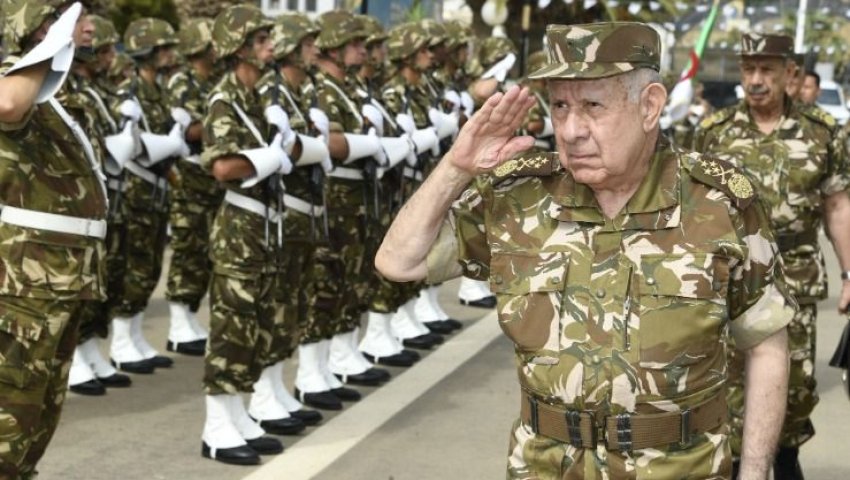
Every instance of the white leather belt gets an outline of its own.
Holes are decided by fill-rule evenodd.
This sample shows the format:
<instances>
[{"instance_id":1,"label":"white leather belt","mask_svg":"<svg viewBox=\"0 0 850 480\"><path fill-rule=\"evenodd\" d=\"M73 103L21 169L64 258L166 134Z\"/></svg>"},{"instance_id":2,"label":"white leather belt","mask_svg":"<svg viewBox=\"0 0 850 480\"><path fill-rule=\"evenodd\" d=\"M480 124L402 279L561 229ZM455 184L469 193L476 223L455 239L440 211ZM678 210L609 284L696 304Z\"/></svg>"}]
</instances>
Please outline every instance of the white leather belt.
<instances>
[{"instance_id":1,"label":"white leather belt","mask_svg":"<svg viewBox=\"0 0 850 480\"><path fill-rule=\"evenodd\" d=\"M224 201L234 206L255 214L267 219L272 222L277 223L279 219L278 213L261 202L252 198L237 193L229 189L225 194Z\"/></svg>"},{"instance_id":2,"label":"white leather belt","mask_svg":"<svg viewBox=\"0 0 850 480\"><path fill-rule=\"evenodd\" d=\"M404 177L418 181L422 181L422 172L413 169L413 168L405 166L403 171Z\"/></svg>"},{"instance_id":3,"label":"white leather belt","mask_svg":"<svg viewBox=\"0 0 850 480\"><path fill-rule=\"evenodd\" d=\"M168 185L166 177L160 177L151 172L132 161L125 163L124 167L126 170L149 183L158 187L161 189L165 189Z\"/></svg>"},{"instance_id":4,"label":"white leather belt","mask_svg":"<svg viewBox=\"0 0 850 480\"><path fill-rule=\"evenodd\" d=\"M288 209L294 210L303 214L314 217L320 217L325 211L325 206L317 206L301 199L288 194L284 194L284 206Z\"/></svg>"},{"instance_id":5,"label":"white leather belt","mask_svg":"<svg viewBox=\"0 0 850 480\"><path fill-rule=\"evenodd\" d=\"M0 222L6 223L22 227L97 238L104 239L106 235L107 225L106 220L97 220L38 211L8 206L3 206L0 215Z\"/></svg>"},{"instance_id":6,"label":"white leather belt","mask_svg":"<svg viewBox=\"0 0 850 480\"><path fill-rule=\"evenodd\" d=\"M361 170L350 168L337 166L327 175L334 178L353 180L363 180L363 174Z\"/></svg>"},{"instance_id":7,"label":"white leather belt","mask_svg":"<svg viewBox=\"0 0 850 480\"><path fill-rule=\"evenodd\" d=\"M201 155L191 155L183 158L188 162L199 166L201 165L200 156Z\"/></svg>"}]
</instances>

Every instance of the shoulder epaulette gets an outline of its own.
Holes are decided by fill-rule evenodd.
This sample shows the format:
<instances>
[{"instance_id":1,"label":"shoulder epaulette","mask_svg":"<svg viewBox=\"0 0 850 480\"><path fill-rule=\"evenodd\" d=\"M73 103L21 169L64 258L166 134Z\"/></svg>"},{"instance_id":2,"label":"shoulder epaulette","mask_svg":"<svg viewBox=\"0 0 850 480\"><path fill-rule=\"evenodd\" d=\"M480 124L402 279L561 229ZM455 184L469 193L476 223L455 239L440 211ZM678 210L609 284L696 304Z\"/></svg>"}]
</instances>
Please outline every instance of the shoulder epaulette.
<instances>
[{"instance_id":1,"label":"shoulder epaulette","mask_svg":"<svg viewBox=\"0 0 850 480\"><path fill-rule=\"evenodd\" d=\"M691 176L697 181L726 193L739 209L745 209L756 199L756 193L752 183L742 170L728 162L712 155L692 153L686 156L684 163Z\"/></svg>"},{"instance_id":2,"label":"shoulder epaulette","mask_svg":"<svg viewBox=\"0 0 850 480\"><path fill-rule=\"evenodd\" d=\"M717 111L704 118L699 124L699 128L704 130L725 122L730 119L733 115L735 111L735 107L728 107Z\"/></svg>"},{"instance_id":3,"label":"shoulder epaulette","mask_svg":"<svg viewBox=\"0 0 850 480\"><path fill-rule=\"evenodd\" d=\"M800 113L807 118L813 121L827 126L830 130L835 128L838 124L834 117L823 109L814 104L812 105L800 105Z\"/></svg>"},{"instance_id":4,"label":"shoulder epaulette","mask_svg":"<svg viewBox=\"0 0 850 480\"><path fill-rule=\"evenodd\" d=\"M558 154L554 152L546 153L530 153L522 154L506 161L494 169L491 173L495 182L498 182L507 178L516 177L543 176L548 176L557 171L561 168Z\"/></svg>"}]
</instances>

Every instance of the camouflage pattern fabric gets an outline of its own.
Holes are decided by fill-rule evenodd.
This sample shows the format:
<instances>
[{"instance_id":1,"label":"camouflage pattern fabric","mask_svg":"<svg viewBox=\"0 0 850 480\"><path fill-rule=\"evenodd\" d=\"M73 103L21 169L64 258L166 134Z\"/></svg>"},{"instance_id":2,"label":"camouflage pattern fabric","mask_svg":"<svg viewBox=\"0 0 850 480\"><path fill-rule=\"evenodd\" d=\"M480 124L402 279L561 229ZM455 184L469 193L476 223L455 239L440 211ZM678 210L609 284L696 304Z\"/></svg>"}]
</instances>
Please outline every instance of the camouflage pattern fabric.
<instances>
[{"instance_id":1,"label":"camouflage pattern fabric","mask_svg":"<svg viewBox=\"0 0 850 480\"><path fill-rule=\"evenodd\" d=\"M256 5L248 4L241 4L227 7L216 17L212 33L214 50L218 59L223 59L233 54L250 38L250 34L263 29L271 29L274 25L272 20L264 16L261 10Z\"/></svg>"},{"instance_id":2,"label":"camouflage pattern fabric","mask_svg":"<svg viewBox=\"0 0 850 480\"><path fill-rule=\"evenodd\" d=\"M205 51L212 44L212 32L213 20L208 18L192 18L183 23L178 33L179 46L178 47L180 53L187 57L199 54Z\"/></svg>"},{"instance_id":3,"label":"camouflage pattern fabric","mask_svg":"<svg viewBox=\"0 0 850 480\"><path fill-rule=\"evenodd\" d=\"M28 47L24 43L41 25L46 19L54 13L56 6L49 1L41 0L3 0L0 4L0 9L4 14L2 19L3 25L2 31L4 55L8 56L22 52Z\"/></svg>"},{"instance_id":4,"label":"camouflage pattern fabric","mask_svg":"<svg viewBox=\"0 0 850 480\"><path fill-rule=\"evenodd\" d=\"M422 48L429 44L429 38L425 29L420 23L410 22L409 23L401 24L390 30L386 43L387 47L387 58L391 61L399 61L404 60L413 55Z\"/></svg>"},{"instance_id":5,"label":"camouflage pattern fabric","mask_svg":"<svg viewBox=\"0 0 850 480\"><path fill-rule=\"evenodd\" d=\"M224 191L212 176L200 166L199 155L202 149L201 141L189 146L194 159L181 159L177 162L178 180L172 189L169 221L171 228L170 244L172 251L167 278L166 298L170 301L186 304L191 311L197 311L201 300L208 290L212 266L209 256L209 239L213 221L223 198ZM198 77L187 67L171 76L167 87L170 97L170 104L186 109L194 121L201 121L205 118L207 97L213 86L208 82Z\"/></svg>"},{"instance_id":6,"label":"camouflage pattern fabric","mask_svg":"<svg viewBox=\"0 0 850 480\"><path fill-rule=\"evenodd\" d=\"M128 317L144 311L161 274L165 247L167 242L168 204L169 191L166 184L157 187L128 171L125 175L125 190L121 207L126 237L124 248L125 261L123 283L115 298L110 298L112 316ZM111 105L112 111L116 118L122 118L118 107L124 99L136 97L145 115L139 126L156 134L167 134L172 124L168 102L162 89L157 84L151 84L140 78L126 80L118 89ZM170 169L172 161L164 160L147 170L163 180Z\"/></svg>"},{"instance_id":7,"label":"camouflage pattern fabric","mask_svg":"<svg viewBox=\"0 0 850 480\"><path fill-rule=\"evenodd\" d=\"M275 18L275 25L273 29L273 36L275 43L275 59L281 59L298 49L303 39L308 36L317 34L319 30L315 23L305 14L300 12L287 12Z\"/></svg>"},{"instance_id":8,"label":"camouflage pattern fabric","mask_svg":"<svg viewBox=\"0 0 850 480\"><path fill-rule=\"evenodd\" d=\"M695 135L694 147L702 151L711 152L739 166L749 174L770 213L771 225L779 243L783 264L783 279L789 291L801 305L808 305L826 297L827 287L824 259L816 235L823 223L823 197L850 189L845 140L834 119L818 109L788 102L778 125L770 135L762 134L752 120L745 102L719 111L704 120ZM789 397L785 426L780 441L781 446L798 446L814 435L809 416L817 401L813 357L815 349L815 312L806 310L799 313L789 330L789 346L792 370L789 379L789 393L794 392L794 398ZM731 400L741 399L734 389L743 389L743 383L733 383ZM742 412L743 404L730 402L730 408Z\"/></svg>"},{"instance_id":9,"label":"camouflage pattern fabric","mask_svg":"<svg viewBox=\"0 0 850 480\"><path fill-rule=\"evenodd\" d=\"M769 34L753 32L747 32L742 35L741 52L741 56L777 56L787 58L794 58L794 39L788 35L782 34Z\"/></svg>"},{"instance_id":10,"label":"camouflage pattern fabric","mask_svg":"<svg viewBox=\"0 0 850 480\"><path fill-rule=\"evenodd\" d=\"M479 177L453 206L451 220L428 256L429 280L438 281L458 272L457 258L464 276L488 281L498 300L497 311L501 328L515 344L518 379L524 392L541 402L594 413L596 419L628 412L636 415L679 411L722 394L727 373L725 336L728 331L742 349L750 348L786 326L794 312L774 282L776 247L769 233L768 220L745 176L722 161L672 150L662 137L642 183L618 216L607 220L590 190L561 169L557 154L521 156L498 167L492 177ZM688 445L671 444L626 452L605 450L604 445L581 450L532 433L529 425L519 424L515 426L508 463L508 478L625 478L653 474L669 478L682 478L699 471L706 478L725 478L730 475L731 459L726 424L713 431L696 434Z\"/></svg>"},{"instance_id":11,"label":"camouflage pattern fabric","mask_svg":"<svg viewBox=\"0 0 850 480\"><path fill-rule=\"evenodd\" d=\"M348 11L339 9L326 12L320 15L317 21L320 28L320 32L316 41L316 46L321 49L333 49L338 48L353 40L368 38L370 34L360 18Z\"/></svg>"},{"instance_id":12,"label":"camouflage pattern fabric","mask_svg":"<svg viewBox=\"0 0 850 480\"><path fill-rule=\"evenodd\" d=\"M146 55L149 51L155 47L162 46L177 45L178 39L172 26L164 20L156 18L140 18L130 23L125 30L123 39L125 50L130 56L141 55Z\"/></svg>"},{"instance_id":13,"label":"camouflage pattern fabric","mask_svg":"<svg viewBox=\"0 0 850 480\"><path fill-rule=\"evenodd\" d=\"M0 368L0 453L0 478L25 479L35 478L37 464L43 455L58 425L67 389L71 359L77 343L77 329L82 301L75 301L2 295L0 299Z\"/></svg>"},{"instance_id":14,"label":"camouflage pattern fabric","mask_svg":"<svg viewBox=\"0 0 850 480\"><path fill-rule=\"evenodd\" d=\"M214 266L210 289L211 328L205 359L204 389L206 394L250 392L263 367L267 366L275 320L275 285L282 256L282 244L277 237L277 224L242 208L223 202L217 212L210 237L210 258ZM257 148L261 145L233 108L234 104L239 105L257 128L267 136L271 132L263 116L263 106L257 93L244 87L233 72L227 72L213 90L210 98L214 99L204 120L204 150L201 155L202 166L209 172L217 158L236 154L245 149ZM274 176L250 188L241 189L241 179L223 184L227 189L261 202L273 213L281 210L278 176Z\"/></svg>"},{"instance_id":15,"label":"camouflage pattern fabric","mask_svg":"<svg viewBox=\"0 0 850 480\"><path fill-rule=\"evenodd\" d=\"M548 43L549 65L529 75L530 79L555 78L565 79L576 78L601 78L616 75L639 68L650 68L658 71L660 60L660 37L652 27L641 23L615 22L578 25L549 25L546 30Z\"/></svg>"}]
</instances>

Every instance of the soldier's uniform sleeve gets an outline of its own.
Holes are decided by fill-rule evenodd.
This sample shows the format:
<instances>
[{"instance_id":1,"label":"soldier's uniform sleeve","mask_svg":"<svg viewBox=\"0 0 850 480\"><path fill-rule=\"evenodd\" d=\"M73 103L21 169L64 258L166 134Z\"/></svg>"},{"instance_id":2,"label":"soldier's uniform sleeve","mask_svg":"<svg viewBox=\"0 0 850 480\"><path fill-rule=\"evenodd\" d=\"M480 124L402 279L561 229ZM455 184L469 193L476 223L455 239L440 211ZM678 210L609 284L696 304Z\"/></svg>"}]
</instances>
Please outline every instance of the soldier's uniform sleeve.
<instances>
[{"instance_id":1,"label":"soldier's uniform sleeve","mask_svg":"<svg viewBox=\"0 0 850 480\"><path fill-rule=\"evenodd\" d=\"M847 130L839 127L833 129L828 147L829 153L829 160L826 173L820 185L820 190L823 195L829 195L843 191L850 191L850 160L848 160L847 141Z\"/></svg>"},{"instance_id":2,"label":"soldier's uniform sleeve","mask_svg":"<svg viewBox=\"0 0 850 480\"><path fill-rule=\"evenodd\" d=\"M428 282L434 283L456 277L461 274L474 279L485 280L489 279L490 263L490 252L485 229L485 198L490 187L488 178L483 176L477 178L454 203L447 219L444 223L438 237L427 258L428 272Z\"/></svg>"},{"instance_id":3,"label":"soldier's uniform sleeve","mask_svg":"<svg viewBox=\"0 0 850 480\"><path fill-rule=\"evenodd\" d=\"M236 154L244 148L237 143L239 125L238 120L235 116L232 107L225 101L215 101L210 105L208 114L205 118L203 134L204 149L201 155L201 164L206 170L211 171L214 161L223 156Z\"/></svg>"},{"instance_id":4,"label":"soldier's uniform sleeve","mask_svg":"<svg viewBox=\"0 0 850 480\"><path fill-rule=\"evenodd\" d=\"M730 270L729 295L730 331L737 348L744 350L753 347L783 328L791 321L797 305L781 284L780 275L779 253L773 238L768 217L761 201L752 201L747 204L732 209L731 215L744 246L745 258Z\"/></svg>"},{"instance_id":5,"label":"soldier's uniform sleeve","mask_svg":"<svg viewBox=\"0 0 850 480\"><path fill-rule=\"evenodd\" d=\"M335 133L344 133L345 131L342 118L342 113L339 106L341 101L333 92L333 88L323 88L318 90L318 101L319 109L323 111L327 116L329 120L329 131Z\"/></svg>"},{"instance_id":6,"label":"soldier's uniform sleeve","mask_svg":"<svg viewBox=\"0 0 850 480\"><path fill-rule=\"evenodd\" d=\"M0 122L0 131L14 131L23 129L29 122L35 109L35 105L32 106L20 121L11 123ZM3 59L2 63L0 63L0 77L4 77L6 73L21 57L11 55Z\"/></svg>"},{"instance_id":7,"label":"soldier's uniform sleeve","mask_svg":"<svg viewBox=\"0 0 850 480\"><path fill-rule=\"evenodd\" d=\"M169 79L167 91L168 93L168 103L176 107L181 107L188 111L191 116L193 121L199 121L203 119L204 115L203 97L195 92L186 73L182 72L178 72Z\"/></svg>"}]
</instances>

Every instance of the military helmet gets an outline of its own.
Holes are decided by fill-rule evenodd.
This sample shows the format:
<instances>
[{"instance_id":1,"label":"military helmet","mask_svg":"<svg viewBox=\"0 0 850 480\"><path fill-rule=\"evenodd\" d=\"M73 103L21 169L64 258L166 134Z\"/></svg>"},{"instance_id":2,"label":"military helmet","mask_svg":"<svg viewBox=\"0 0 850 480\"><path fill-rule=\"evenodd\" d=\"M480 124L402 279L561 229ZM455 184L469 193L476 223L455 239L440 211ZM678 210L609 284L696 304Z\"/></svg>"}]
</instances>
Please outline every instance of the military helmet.
<instances>
[{"instance_id":1,"label":"military helmet","mask_svg":"<svg viewBox=\"0 0 850 480\"><path fill-rule=\"evenodd\" d=\"M3 26L3 45L6 55L22 53L26 47L25 43L32 34L37 31L44 21L60 7L70 2L70 0L0 0L0 9Z\"/></svg>"},{"instance_id":2,"label":"military helmet","mask_svg":"<svg viewBox=\"0 0 850 480\"><path fill-rule=\"evenodd\" d=\"M428 45L428 39L426 30L421 23L413 22L409 22L396 26L390 30L387 42L387 57L391 61L403 60L413 55L421 48Z\"/></svg>"},{"instance_id":3,"label":"military helmet","mask_svg":"<svg viewBox=\"0 0 850 480\"><path fill-rule=\"evenodd\" d=\"M512 53L516 54L516 49L514 45L509 39L501 37L488 37L481 42L478 54L478 60L481 66L486 69L490 67L508 55Z\"/></svg>"},{"instance_id":4,"label":"military helmet","mask_svg":"<svg viewBox=\"0 0 850 480\"><path fill-rule=\"evenodd\" d=\"M318 19L318 23L321 30L316 42L316 46L321 49L332 49L340 47L351 41L358 39L365 39L369 37L369 33L364 26L362 20L350 12L343 10L334 10L323 13Z\"/></svg>"},{"instance_id":5,"label":"military helmet","mask_svg":"<svg viewBox=\"0 0 850 480\"><path fill-rule=\"evenodd\" d=\"M275 43L274 50L275 59L280 59L292 52L296 50L304 38L310 35L318 34L319 30L318 26L305 14L298 12L288 12L276 17L272 35Z\"/></svg>"},{"instance_id":6,"label":"military helmet","mask_svg":"<svg viewBox=\"0 0 850 480\"><path fill-rule=\"evenodd\" d=\"M213 20L205 17L203 18L195 18L186 20L182 25L178 32L179 46L179 53L187 57L199 54L203 52L211 45Z\"/></svg>"},{"instance_id":7,"label":"military helmet","mask_svg":"<svg viewBox=\"0 0 850 480\"><path fill-rule=\"evenodd\" d=\"M233 54L240 49L254 32L265 29L271 29L274 25L273 21L264 15L259 8L251 4L239 4L230 6L221 11L215 20L212 32L212 43L217 56L222 59Z\"/></svg>"},{"instance_id":8,"label":"military helmet","mask_svg":"<svg viewBox=\"0 0 850 480\"><path fill-rule=\"evenodd\" d=\"M440 23L433 19L424 19L419 22L426 32L426 36L429 40L429 46L436 46L447 41L447 32L444 26Z\"/></svg>"},{"instance_id":9,"label":"military helmet","mask_svg":"<svg viewBox=\"0 0 850 480\"><path fill-rule=\"evenodd\" d=\"M446 32L446 45L450 50L467 44L471 39L471 35L468 27L467 27L461 22L457 20L452 20L444 23L443 25Z\"/></svg>"},{"instance_id":10,"label":"military helmet","mask_svg":"<svg viewBox=\"0 0 850 480\"><path fill-rule=\"evenodd\" d=\"M137 19L130 23L124 33L124 43L125 51L132 57L146 55L151 52L153 48L164 46L175 45L179 42L177 36L172 26L164 20L156 18L149 17Z\"/></svg>"},{"instance_id":11,"label":"military helmet","mask_svg":"<svg viewBox=\"0 0 850 480\"><path fill-rule=\"evenodd\" d=\"M367 15L358 15L363 24L364 28L368 34L366 41L367 44L385 40L388 38L383 26L377 18Z\"/></svg>"},{"instance_id":12,"label":"military helmet","mask_svg":"<svg viewBox=\"0 0 850 480\"><path fill-rule=\"evenodd\" d=\"M107 77L114 78L122 77L124 70L135 65L131 57L127 54L123 52L118 52L115 56L107 71Z\"/></svg>"},{"instance_id":13,"label":"military helmet","mask_svg":"<svg viewBox=\"0 0 850 480\"><path fill-rule=\"evenodd\" d=\"M541 69L548 64L548 57L546 51L540 50L533 53L527 58L526 72L535 72Z\"/></svg>"},{"instance_id":14,"label":"military helmet","mask_svg":"<svg viewBox=\"0 0 850 480\"><path fill-rule=\"evenodd\" d=\"M120 39L113 23L109 20L101 16L92 14L88 17L94 27L94 31L92 41L92 48L97 49L103 46L117 44Z\"/></svg>"}]
</instances>

